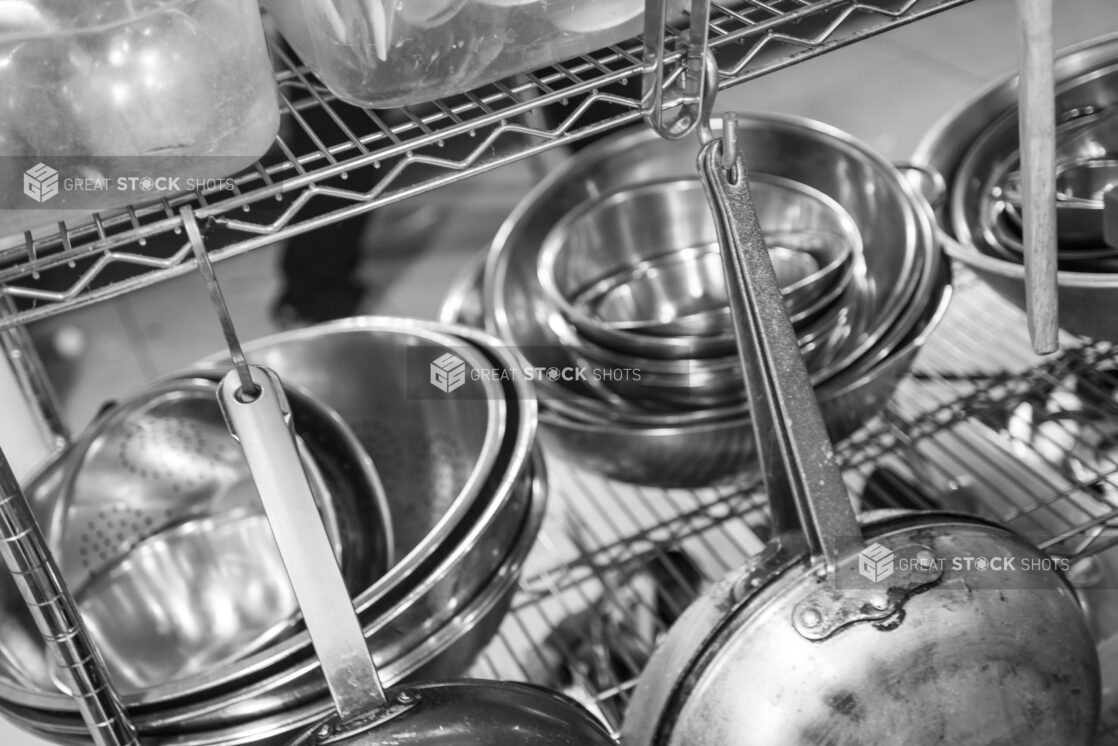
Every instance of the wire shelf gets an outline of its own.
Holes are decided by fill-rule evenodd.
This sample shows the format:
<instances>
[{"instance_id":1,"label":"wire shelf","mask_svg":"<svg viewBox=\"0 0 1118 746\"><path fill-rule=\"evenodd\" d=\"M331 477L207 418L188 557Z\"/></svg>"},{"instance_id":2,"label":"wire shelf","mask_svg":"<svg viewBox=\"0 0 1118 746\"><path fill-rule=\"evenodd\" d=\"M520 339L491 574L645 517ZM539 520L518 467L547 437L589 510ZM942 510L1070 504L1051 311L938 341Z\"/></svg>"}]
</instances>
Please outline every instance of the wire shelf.
<instances>
[{"instance_id":1,"label":"wire shelf","mask_svg":"<svg viewBox=\"0 0 1118 746\"><path fill-rule=\"evenodd\" d=\"M1023 314L963 272L951 308L885 412L838 447L848 486L864 508L956 509L983 515L1009 524L1051 554L1069 558L1099 636L1118 634L1118 499L1118 346L1065 336L1061 355L1040 360L1030 351ZM530 681L562 689L592 709L617 733L637 677L658 638L699 588L737 567L760 550L768 535L763 496L751 485L693 491L639 488L612 482L552 459L549 513L541 537L528 562L520 590L496 640L482 654L471 673L481 677ZM1098 744L1118 744L1118 710L1111 710Z\"/></svg>"},{"instance_id":2,"label":"wire shelf","mask_svg":"<svg viewBox=\"0 0 1118 746\"><path fill-rule=\"evenodd\" d=\"M208 241L217 262L444 185L639 120L641 44L631 41L535 72L426 105L388 110L361 110L338 101L279 44L274 49L284 124L273 150L252 168L235 178L233 190L189 193L88 218L41 236L25 235L0 245L0 293L18 303L18 312L0 318L0 329L25 323L119 295L193 270L191 251L181 233L180 208L189 204L209 229ZM737 0L712 6L711 42L719 61L722 89L898 26L965 3L970 0Z\"/></svg>"}]
</instances>

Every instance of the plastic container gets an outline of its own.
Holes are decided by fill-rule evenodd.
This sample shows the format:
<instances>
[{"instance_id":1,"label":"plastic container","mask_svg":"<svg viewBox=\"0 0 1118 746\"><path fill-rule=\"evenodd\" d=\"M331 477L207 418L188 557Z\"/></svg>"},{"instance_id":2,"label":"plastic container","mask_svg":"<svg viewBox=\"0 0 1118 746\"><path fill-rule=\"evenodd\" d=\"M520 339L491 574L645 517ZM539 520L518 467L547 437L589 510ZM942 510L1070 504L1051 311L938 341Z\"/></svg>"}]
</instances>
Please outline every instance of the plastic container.
<instances>
[{"instance_id":1,"label":"plastic container","mask_svg":"<svg viewBox=\"0 0 1118 746\"><path fill-rule=\"evenodd\" d=\"M643 31L643 0L262 0L279 29L302 59L339 98L357 105L384 108L414 104L439 98L567 59L631 38Z\"/></svg>"},{"instance_id":2,"label":"plastic container","mask_svg":"<svg viewBox=\"0 0 1118 746\"><path fill-rule=\"evenodd\" d=\"M256 1L252 0L5 0L0 3L0 173L4 186L0 214L0 235L57 220L207 186L250 165L269 149L280 125L275 83Z\"/></svg>"}]
</instances>

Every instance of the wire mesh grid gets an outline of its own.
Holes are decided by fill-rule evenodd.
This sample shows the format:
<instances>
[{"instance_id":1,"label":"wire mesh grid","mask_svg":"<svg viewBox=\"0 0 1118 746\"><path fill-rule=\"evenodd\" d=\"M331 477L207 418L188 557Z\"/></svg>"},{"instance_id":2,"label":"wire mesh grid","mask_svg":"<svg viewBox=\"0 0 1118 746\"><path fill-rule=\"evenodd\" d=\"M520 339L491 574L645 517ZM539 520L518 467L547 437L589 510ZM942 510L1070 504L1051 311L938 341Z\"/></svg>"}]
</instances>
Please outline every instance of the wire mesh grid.
<instances>
[{"instance_id":1,"label":"wire mesh grid","mask_svg":"<svg viewBox=\"0 0 1118 746\"><path fill-rule=\"evenodd\" d=\"M273 45L284 124L272 150L252 168L234 178L232 190L186 193L151 203L136 205L0 242L0 293L18 301L18 312L0 319L0 328L32 321L192 271L193 259L181 231L180 207L189 204L209 227L209 242L215 261L235 256L458 180L639 119L641 42L630 41L559 64L425 105L386 110L360 109L338 101L279 41ZM733 0L712 5L711 42L720 61L720 87L727 87L970 0Z\"/></svg>"},{"instance_id":2,"label":"wire mesh grid","mask_svg":"<svg viewBox=\"0 0 1118 746\"><path fill-rule=\"evenodd\" d=\"M1066 557L1100 642L1118 632L1118 508L1118 346L1066 337L1062 355L1041 359L1030 351L1023 314L963 272L952 307L886 410L838 448L848 486L862 508L952 509L984 515L1012 526L1052 554ZM752 484L692 491L639 488L606 480L564 463L552 461L549 513L511 610L497 637L475 664L473 675L540 683L562 689L592 709L617 732L636 681L657 639L701 589L759 552L768 536L763 494ZM1107 701L1107 718L1098 743L1118 743L1118 703Z\"/></svg>"}]
</instances>

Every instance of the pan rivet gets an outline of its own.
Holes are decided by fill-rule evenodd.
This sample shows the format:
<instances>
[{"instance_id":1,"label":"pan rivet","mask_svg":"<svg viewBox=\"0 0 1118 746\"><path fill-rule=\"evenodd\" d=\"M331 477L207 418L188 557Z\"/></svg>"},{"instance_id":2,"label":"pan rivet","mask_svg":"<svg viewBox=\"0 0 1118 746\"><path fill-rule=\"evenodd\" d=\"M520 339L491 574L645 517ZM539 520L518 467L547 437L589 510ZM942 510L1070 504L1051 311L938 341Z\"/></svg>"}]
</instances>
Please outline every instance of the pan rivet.
<instances>
[{"instance_id":1,"label":"pan rivet","mask_svg":"<svg viewBox=\"0 0 1118 746\"><path fill-rule=\"evenodd\" d=\"M887 597L881 594L878 594L873 596L870 600L871 605L876 609L881 610L886 610L889 606L889 602Z\"/></svg>"},{"instance_id":2,"label":"pan rivet","mask_svg":"<svg viewBox=\"0 0 1118 746\"><path fill-rule=\"evenodd\" d=\"M333 726L329 723L323 723L318 729L316 733L316 739L325 739L333 734Z\"/></svg>"},{"instance_id":3,"label":"pan rivet","mask_svg":"<svg viewBox=\"0 0 1118 746\"><path fill-rule=\"evenodd\" d=\"M919 568L924 571L932 569L935 563L935 557L929 550L920 550L916 556L917 563Z\"/></svg>"},{"instance_id":4,"label":"pan rivet","mask_svg":"<svg viewBox=\"0 0 1118 746\"><path fill-rule=\"evenodd\" d=\"M822 617L819 611L814 608L807 608L800 614L800 621L803 626L809 628L816 628L822 621Z\"/></svg>"},{"instance_id":5,"label":"pan rivet","mask_svg":"<svg viewBox=\"0 0 1118 746\"><path fill-rule=\"evenodd\" d=\"M397 696L397 701L402 704L409 704L415 700L415 696L411 692L407 691L401 691Z\"/></svg>"}]
</instances>

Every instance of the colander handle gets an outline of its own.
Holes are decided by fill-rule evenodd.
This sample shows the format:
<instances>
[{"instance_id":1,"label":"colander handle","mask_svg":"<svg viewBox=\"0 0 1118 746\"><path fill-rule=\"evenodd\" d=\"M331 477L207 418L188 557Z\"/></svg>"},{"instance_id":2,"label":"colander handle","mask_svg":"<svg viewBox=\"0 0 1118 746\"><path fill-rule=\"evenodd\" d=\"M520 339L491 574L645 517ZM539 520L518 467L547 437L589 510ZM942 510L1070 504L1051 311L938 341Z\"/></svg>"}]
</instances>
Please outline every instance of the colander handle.
<instances>
[{"instance_id":1,"label":"colander handle","mask_svg":"<svg viewBox=\"0 0 1118 746\"><path fill-rule=\"evenodd\" d=\"M755 210L749 186L747 168L741 148L730 148L734 167L728 172L722 165L723 142L716 138L701 148L698 169L715 218L731 308L761 464L775 533L802 529L814 556L822 556L832 577L842 557L861 549L862 537L783 299ZM736 138L736 122L732 114L724 118L723 137Z\"/></svg>"},{"instance_id":2,"label":"colander handle","mask_svg":"<svg viewBox=\"0 0 1118 746\"><path fill-rule=\"evenodd\" d=\"M297 449L288 403L277 375L269 369L250 364L248 368L257 390L252 397L244 397L242 382L237 371L230 371L219 384L218 397L232 435L240 442L318 658L338 713L343 721L352 721L386 704L385 695Z\"/></svg>"},{"instance_id":3,"label":"colander handle","mask_svg":"<svg viewBox=\"0 0 1118 746\"><path fill-rule=\"evenodd\" d=\"M0 555L13 578L55 663L68 677L84 721L96 746L139 746L135 731L110 681L104 664L89 636L76 605L49 550L40 528L5 455L0 451Z\"/></svg>"}]
</instances>

